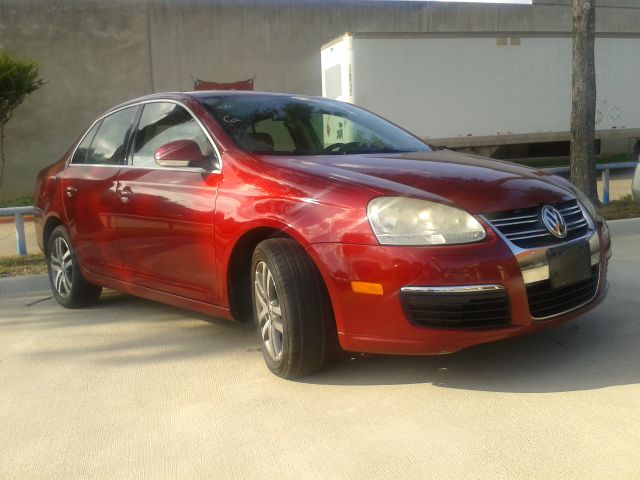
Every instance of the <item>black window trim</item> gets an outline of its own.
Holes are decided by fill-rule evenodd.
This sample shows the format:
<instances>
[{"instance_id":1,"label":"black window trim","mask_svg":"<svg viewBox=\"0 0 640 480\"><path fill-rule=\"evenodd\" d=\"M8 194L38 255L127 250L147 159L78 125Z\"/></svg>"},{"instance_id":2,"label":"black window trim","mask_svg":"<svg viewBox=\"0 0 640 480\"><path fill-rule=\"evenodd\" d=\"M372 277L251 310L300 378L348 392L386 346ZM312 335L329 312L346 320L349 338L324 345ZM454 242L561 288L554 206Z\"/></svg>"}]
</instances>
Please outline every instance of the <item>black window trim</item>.
<instances>
[{"instance_id":1,"label":"black window trim","mask_svg":"<svg viewBox=\"0 0 640 480\"><path fill-rule=\"evenodd\" d=\"M219 148L207 129L189 107L181 101L172 99L159 98L157 99L146 100L123 106L115 110L110 111L97 118L84 133L73 149L73 151L67 160L66 167L75 166L88 165L85 163L71 163L76 151L86 136L96 124L111 115L128 108L137 107L138 109L134 118L131 128L126 137L127 149L125 157L126 163L114 165L100 164L91 164L90 167L109 168L132 168L148 170L161 170L180 171L204 173L221 173L222 167L222 159ZM135 166L130 163L131 152L132 148L132 140L135 135L131 133L137 130L138 125L142 110L141 106L151 103L171 103L176 104L184 108L194 119L203 132L213 148L217 162L213 169L208 169L193 167L147 167Z\"/></svg>"},{"instance_id":2,"label":"black window trim","mask_svg":"<svg viewBox=\"0 0 640 480\"><path fill-rule=\"evenodd\" d=\"M111 111L101 116L92 123L75 147L67 162L67 167L72 166L79 166L81 165L93 167L114 167L121 168L127 165L123 162L127 159L130 138L131 136L131 130L139 113L139 104L133 104L131 105L127 105L117 109L118 110ZM110 116L129 108L136 108L136 112L132 121L132 123L125 133L123 145L125 145L125 154L122 162L115 164L87 164L85 156L85 162L81 163L73 163L72 161L77 150L84 140L85 138L97 124L101 124L103 120ZM99 125L95 133L90 145L91 146L102 125Z\"/></svg>"},{"instance_id":3,"label":"black window trim","mask_svg":"<svg viewBox=\"0 0 640 480\"><path fill-rule=\"evenodd\" d=\"M71 165L86 165L86 160L88 153L98 131L99 131L102 121L102 119L97 120L99 121L94 122L91 126L83 136L74 149L73 154L70 156L68 164ZM89 147L85 153L84 157L82 162L72 162L79 147L95 126L97 126L97 128L93 135L89 144Z\"/></svg>"}]
</instances>

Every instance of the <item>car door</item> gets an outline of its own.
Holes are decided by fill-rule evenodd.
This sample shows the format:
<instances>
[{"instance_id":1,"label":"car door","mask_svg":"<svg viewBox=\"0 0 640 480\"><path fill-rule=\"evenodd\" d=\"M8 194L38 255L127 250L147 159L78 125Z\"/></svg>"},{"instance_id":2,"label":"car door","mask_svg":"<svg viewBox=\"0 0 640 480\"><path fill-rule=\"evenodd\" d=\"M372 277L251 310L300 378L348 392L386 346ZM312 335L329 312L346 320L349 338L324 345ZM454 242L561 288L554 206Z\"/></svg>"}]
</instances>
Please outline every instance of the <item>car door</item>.
<instances>
[{"instance_id":1,"label":"car door","mask_svg":"<svg viewBox=\"0 0 640 480\"><path fill-rule=\"evenodd\" d=\"M179 104L166 101L145 103L134 134L129 163L120 173L117 186L118 210L118 238L124 264L124 278L134 284L192 299L214 303L218 285L215 271L214 213L219 174L219 159L213 142L196 118L184 107ZM206 161L198 166L179 168L164 167L155 162L154 155L159 148L168 143L187 140L195 142Z\"/></svg>"},{"instance_id":2,"label":"car door","mask_svg":"<svg viewBox=\"0 0 640 480\"><path fill-rule=\"evenodd\" d=\"M117 206L116 199L116 187L119 170L125 162L126 154L126 147L138 107L134 106L119 110L96 122L79 144L63 176L63 203L69 232L80 266L94 273L115 277L121 273L122 263L118 242L114 214Z\"/></svg>"}]
</instances>

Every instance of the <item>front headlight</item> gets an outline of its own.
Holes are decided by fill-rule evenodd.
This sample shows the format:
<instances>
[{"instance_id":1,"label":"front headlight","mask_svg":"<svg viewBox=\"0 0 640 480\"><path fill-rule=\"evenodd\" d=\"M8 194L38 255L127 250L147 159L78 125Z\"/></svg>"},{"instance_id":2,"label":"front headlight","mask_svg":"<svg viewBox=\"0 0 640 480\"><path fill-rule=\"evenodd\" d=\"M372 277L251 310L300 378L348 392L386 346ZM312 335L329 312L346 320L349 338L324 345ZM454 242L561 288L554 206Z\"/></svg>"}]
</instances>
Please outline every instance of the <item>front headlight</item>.
<instances>
[{"instance_id":1,"label":"front headlight","mask_svg":"<svg viewBox=\"0 0 640 480\"><path fill-rule=\"evenodd\" d=\"M465 211L440 204L427 201L400 197L379 197L369 202L367 209L367 215L372 228L379 242L384 245L427 245L460 244L475 242L482 240L486 237L486 232L480 223L473 217Z\"/></svg>"}]
</instances>

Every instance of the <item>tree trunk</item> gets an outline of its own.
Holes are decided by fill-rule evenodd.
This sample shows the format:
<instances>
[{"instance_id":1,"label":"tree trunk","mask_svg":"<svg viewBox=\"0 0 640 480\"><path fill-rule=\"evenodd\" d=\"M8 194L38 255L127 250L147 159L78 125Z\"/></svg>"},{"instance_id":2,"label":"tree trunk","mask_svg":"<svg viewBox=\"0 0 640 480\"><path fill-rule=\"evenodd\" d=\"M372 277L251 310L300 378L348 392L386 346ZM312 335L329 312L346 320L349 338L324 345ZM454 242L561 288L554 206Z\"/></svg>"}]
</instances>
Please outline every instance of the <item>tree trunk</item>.
<instances>
[{"instance_id":1,"label":"tree trunk","mask_svg":"<svg viewBox=\"0 0 640 480\"><path fill-rule=\"evenodd\" d=\"M4 176L5 164L4 140L4 129L5 125L3 122L0 126L0 189L1 191Z\"/></svg>"},{"instance_id":2,"label":"tree trunk","mask_svg":"<svg viewBox=\"0 0 640 480\"><path fill-rule=\"evenodd\" d=\"M571 143L571 153L570 162L572 183L581 190L597 205L599 204L596 180L595 147L596 82L594 49L595 43L595 0L573 0L573 65L572 88Z\"/></svg>"}]
</instances>

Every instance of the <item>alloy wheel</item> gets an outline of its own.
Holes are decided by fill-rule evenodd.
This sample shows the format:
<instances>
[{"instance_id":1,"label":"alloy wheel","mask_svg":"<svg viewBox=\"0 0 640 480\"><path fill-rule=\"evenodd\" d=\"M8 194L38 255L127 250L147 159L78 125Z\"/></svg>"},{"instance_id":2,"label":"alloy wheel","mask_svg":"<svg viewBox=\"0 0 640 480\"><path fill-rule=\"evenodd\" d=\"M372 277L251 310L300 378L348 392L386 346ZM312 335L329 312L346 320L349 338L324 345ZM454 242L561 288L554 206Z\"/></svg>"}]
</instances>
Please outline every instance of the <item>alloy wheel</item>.
<instances>
[{"instance_id":1,"label":"alloy wheel","mask_svg":"<svg viewBox=\"0 0 640 480\"><path fill-rule=\"evenodd\" d=\"M53 285L58 295L64 298L68 297L72 288L73 266L71 252L69 245L63 237L58 237L53 241L50 257L50 267L52 271Z\"/></svg>"},{"instance_id":2,"label":"alloy wheel","mask_svg":"<svg viewBox=\"0 0 640 480\"><path fill-rule=\"evenodd\" d=\"M283 342L284 332L282 315L280 303L274 279L266 263L262 261L255 266L254 286L255 294L255 305L258 321L258 327L267 352L273 361L278 361L281 359L283 351Z\"/></svg>"}]
</instances>

